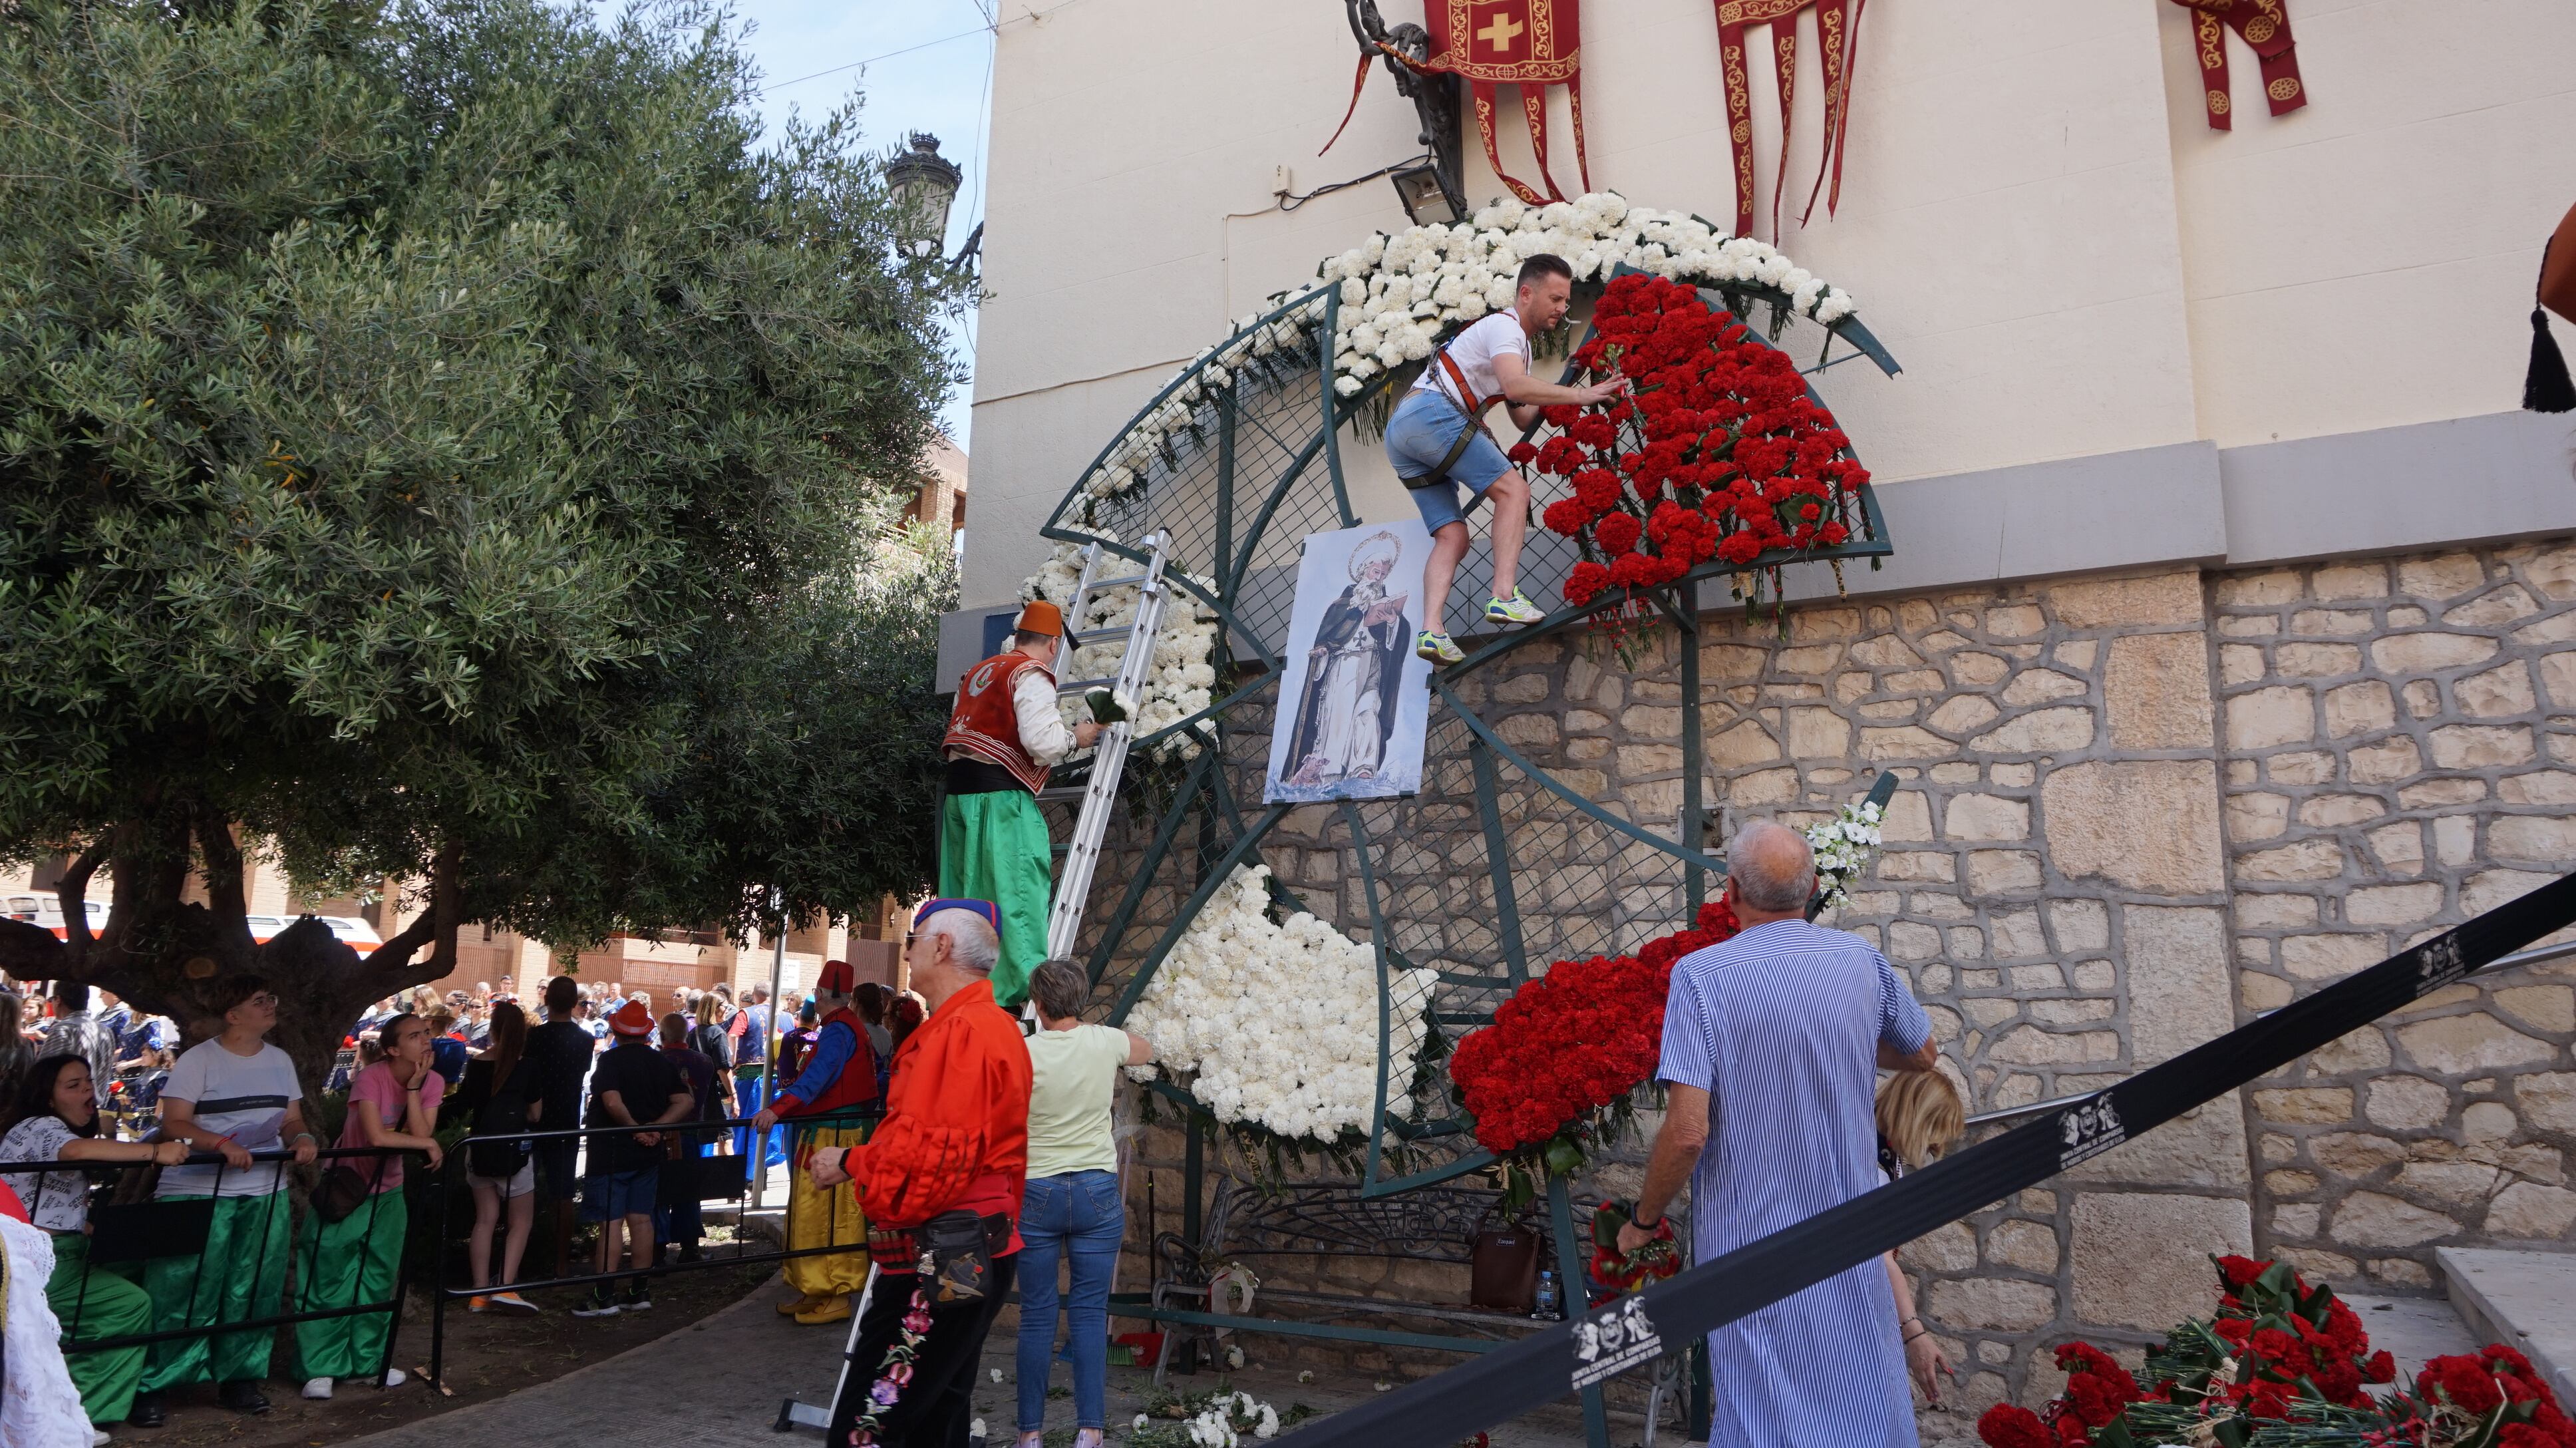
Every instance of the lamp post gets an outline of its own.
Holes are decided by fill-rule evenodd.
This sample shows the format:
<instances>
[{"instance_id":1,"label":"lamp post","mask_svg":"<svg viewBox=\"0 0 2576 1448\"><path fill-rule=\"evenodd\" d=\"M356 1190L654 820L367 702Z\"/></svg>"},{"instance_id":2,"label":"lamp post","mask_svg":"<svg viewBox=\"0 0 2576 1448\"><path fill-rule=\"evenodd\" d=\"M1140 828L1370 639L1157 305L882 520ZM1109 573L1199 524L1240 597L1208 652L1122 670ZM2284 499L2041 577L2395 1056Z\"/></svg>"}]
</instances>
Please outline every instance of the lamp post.
<instances>
[{"instance_id":1,"label":"lamp post","mask_svg":"<svg viewBox=\"0 0 2576 1448\"><path fill-rule=\"evenodd\" d=\"M918 132L910 134L908 148L889 159L883 167L887 188L903 219L898 223L898 243L912 258L925 260L937 257L943 244L950 210L962 178L962 169L939 154L937 136Z\"/></svg>"}]
</instances>

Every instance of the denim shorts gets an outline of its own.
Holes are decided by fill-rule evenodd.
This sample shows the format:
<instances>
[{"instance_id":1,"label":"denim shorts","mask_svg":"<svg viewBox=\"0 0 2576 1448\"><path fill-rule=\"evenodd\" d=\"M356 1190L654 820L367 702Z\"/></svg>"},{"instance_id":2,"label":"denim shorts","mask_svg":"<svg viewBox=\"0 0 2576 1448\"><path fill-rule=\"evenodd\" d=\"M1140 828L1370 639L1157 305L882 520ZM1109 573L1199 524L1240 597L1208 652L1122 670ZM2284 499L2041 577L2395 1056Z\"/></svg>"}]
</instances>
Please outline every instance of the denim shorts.
<instances>
[{"instance_id":1,"label":"denim shorts","mask_svg":"<svg viewBox=\"0 0 2576 1448\"><path fill-rule=\"evenodd\" d=\"M659 1170L658 1165L622 1172L594 1172L584 1179L580 1216L584 1221L603 1222L627 1216L652 1214L657 1206Z\"/></svg>"},{"instance_id":2,"label":"denim shorts","mask_svg":"<svg viewBox=\"0 0 2576 1448\"><path fill-rule=\"evenodd\" d=\"M1420 479L1433 473L1471 423L1449 400L1430 392L1412 391L1396 408L1385 433L1389 457L1400 479ZM1465 485L1469 499L1480 499L1489 487L1513 468L1491 438L1478 430L1449 471L1450 482L1408 489L1428 530L1435 532L1448 524L1465 521L1458 486Z\"/></svg>"}]
</instances>

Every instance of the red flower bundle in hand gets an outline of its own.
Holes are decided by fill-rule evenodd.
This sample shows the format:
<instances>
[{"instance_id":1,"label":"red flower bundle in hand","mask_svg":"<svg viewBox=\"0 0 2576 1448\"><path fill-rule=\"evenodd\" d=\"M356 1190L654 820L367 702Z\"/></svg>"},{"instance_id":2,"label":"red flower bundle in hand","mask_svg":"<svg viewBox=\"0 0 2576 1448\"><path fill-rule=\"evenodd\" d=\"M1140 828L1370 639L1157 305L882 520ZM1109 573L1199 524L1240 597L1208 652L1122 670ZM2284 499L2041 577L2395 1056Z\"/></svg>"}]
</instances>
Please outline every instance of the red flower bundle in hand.
<instances>
[{"instance_id":1,"label":"red flower bundle in hand","mask_svg":"<svg viewBox=\"0 0 2576 1448\"><path fill-rule=\"evenodd\" d=\"M1651 940L1636 955L1556 962L1546 974L1526 982L1496 1011L1493 1023L1462 1038L1450 1064L1450 1076L1475 1124L1478 1143L1500 1156L1532 1151L1636 1089L1659 1060L1664 1006L1672 963L1686 953L1729 939L1740 929L1730 908L1722 900L1701 909L1694 928Z\"/></svg>"},{"instance_id":2,"label":"red flower bundle in hand","mask_svg":"<svg viewBox=\"0 0 2576 1448\"><path fill-rule=\"evenodd\" d=\"M1514 457L1572 481L1573 494L1547 506L1541 519L1549 529L1584 540L1588 559L1569 572L1565 596L1580 606L1608 587L1644 587L1670 582L1713 558L1740 567L1773 550L1836 546L1848 539L1859 485L1869 479L1828 412L1813 401L1788 355L1759 342L1732 314L1710 308L1692 287L1634 273L1611 281L1595 311L1593 334L1573 360L1596 376L1625 376L1634 394L1598 412L1551 406L1544 416L1560 432L1543 446L1514 448Z\"/></svg>"}]
</instances>

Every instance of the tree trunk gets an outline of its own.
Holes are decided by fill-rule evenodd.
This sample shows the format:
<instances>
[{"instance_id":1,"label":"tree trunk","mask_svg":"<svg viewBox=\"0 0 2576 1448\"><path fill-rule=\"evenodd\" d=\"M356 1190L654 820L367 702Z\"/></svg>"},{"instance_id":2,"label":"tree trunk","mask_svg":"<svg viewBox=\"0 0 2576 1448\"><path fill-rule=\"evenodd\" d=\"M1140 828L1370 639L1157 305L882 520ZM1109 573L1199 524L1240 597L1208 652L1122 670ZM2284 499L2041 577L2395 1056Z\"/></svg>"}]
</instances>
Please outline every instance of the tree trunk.
<instances>
[{"instance_id":1,"label":"tree trunk","mask_svg":"<svg viewBox=\"0 0 2576 1448\"><path fill-rule=\"evenodd\" d=\"M0 968L22 979L51 980L113 991L140 1011L168 1016L179 1024L186 1045L219 1032L223 1023L211 1005L218 982L245 974L259 974L279 998L279 1022L268 1038L292 1056L309 1104L325 1086L341 1040L373 1001L451 973L458 928L464 923L458 861L452 849L441 851L431 872L429 910L363 958L316 917L300 919L262 945L253 941L247 921L244 862L229 819L200 805L172 804L120 823L76 859L59 887L68 939L26 922L0 919ZM101 867L111 869L114 893L104 933L91 935L85 905L88 884ZM209 904L185 901L192 856L202 863Z\"/></svg>"}]
</instances>

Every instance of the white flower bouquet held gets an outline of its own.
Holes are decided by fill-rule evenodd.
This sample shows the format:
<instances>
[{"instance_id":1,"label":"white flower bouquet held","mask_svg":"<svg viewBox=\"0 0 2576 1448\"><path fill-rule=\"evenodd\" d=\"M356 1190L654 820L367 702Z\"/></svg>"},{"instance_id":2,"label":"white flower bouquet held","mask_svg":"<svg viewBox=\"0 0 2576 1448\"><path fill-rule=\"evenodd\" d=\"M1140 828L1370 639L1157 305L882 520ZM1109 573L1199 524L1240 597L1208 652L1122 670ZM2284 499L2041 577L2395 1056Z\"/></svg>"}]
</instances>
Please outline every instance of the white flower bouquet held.
<instances>
[{"instance_id":1,"label":"white flower bouquet held","mask_svg":"<svg viewBox=\"0 0 2576 1448\"><path fill-rule=\"evenodd\" d=\"M1302 910L1281 924L1271 921L1267 866L1238 867L1170 950L1125 1025L1154 1044L1159 1063L1130 1070L1141 1081L1160 1070L1186 1082L1193 1096L1221 1121L1260 1128L1281 1137L1327 1144L1372 1127L1379 1048L1379 991L1375 951ZM1413 1063L1422 1046L1436 972L1416 969L1391 972L1387 1059L1400 1078L1389 1081L1390 1099L1409 1096Z\"/></svg>"},{"instance_id":2,"label":"white flower bouquet held","mask_svg":"<svg viewBox=\"0 0 2576 1448\"><path fill-rule=\"evenodd\" d=\"M1848 902L1846 887L1865 872L1881 846L1882 807L1874 803L1843 804L1833 819L1814 825L1804 833L1812 849L1825 909L1835 909Z\"/></svg>"}]
</instances>

